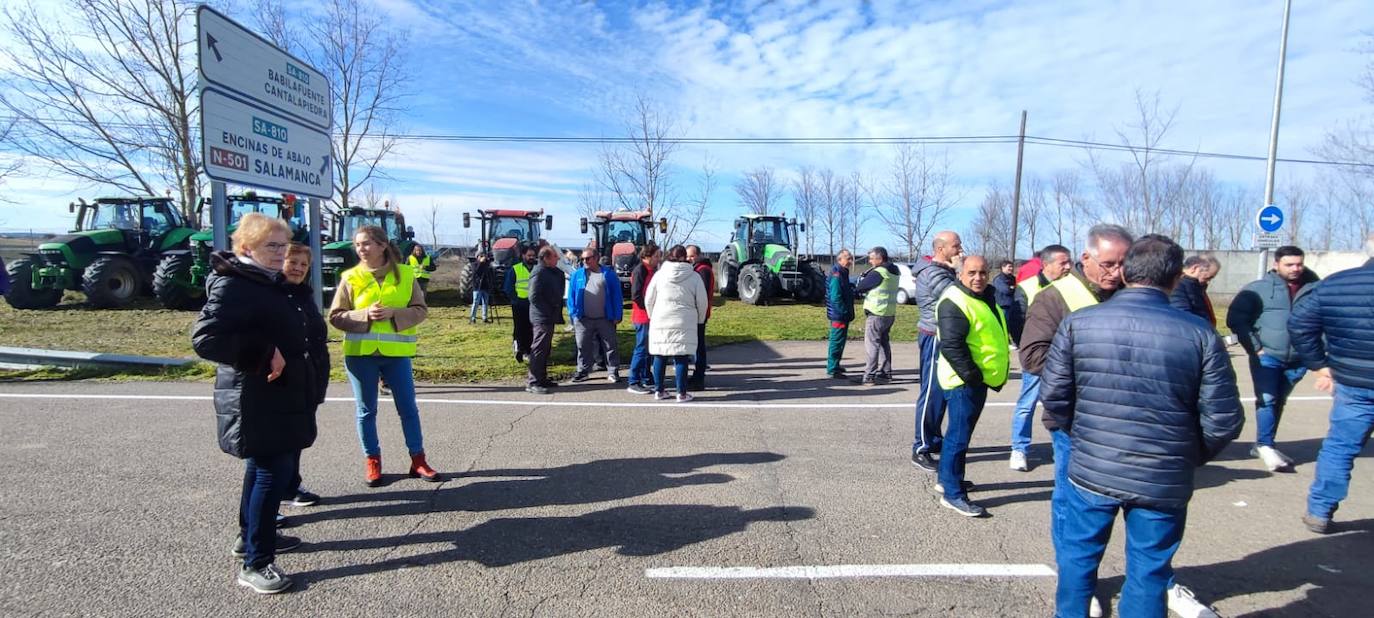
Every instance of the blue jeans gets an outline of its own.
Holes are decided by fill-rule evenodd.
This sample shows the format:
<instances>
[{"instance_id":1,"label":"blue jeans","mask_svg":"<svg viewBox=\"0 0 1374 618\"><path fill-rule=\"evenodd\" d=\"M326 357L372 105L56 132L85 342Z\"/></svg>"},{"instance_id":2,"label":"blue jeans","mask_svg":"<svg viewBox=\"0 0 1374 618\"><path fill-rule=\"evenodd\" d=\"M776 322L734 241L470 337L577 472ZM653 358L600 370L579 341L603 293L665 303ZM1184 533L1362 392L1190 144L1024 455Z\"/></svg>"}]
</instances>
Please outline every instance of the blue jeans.
<instances>
[{"instance_id":1,"label":"blue jeans","mask_svg":"<svg viewBox=\"0 0 1374 618\"><path fill-rule=\"evenodd\" d=\"M399 415L406 444L411 456L424 453L421 425L414 387L411 358L374 356L345 356L345 365L356 401L357 428L363 451L366 456L381 455L376 426L376 418L378 403L378 377L384 378L391 391Z\"/></svg>"},{"instance_id":2,"label":"blue jeans","mask_svg":"<svg viewBox=\"0 0 1374 618\"><path fill-rule=\"evenodd\" d=\"M291 496L292 486L297 476L300 451L296 450L268 456L246 458L239 513L240 532L245 544L246 554L243 565L248 568L260 569L274 562L276 535L276 517L280 501Z\"/></svg>"},{"instance_id":3,"label":"blue jeans","mask_svg":"<svg viewBox=\"0 0 1374 618\"><path fill-rule=\"evenodd\" d=\"M1117 613L1124 617L1168 615L1166 593L1173 579L1172 559L1181 544L1186 521L1186 509L1154 509L1126 503L1067 483L1062 489L1064 500L1054 506L1056 520L1061 520L1061 538L1056 547L1058 578L1055 615L1060 618L1081 618L1087 616L1090 599L1095 590L1100 562L1110 539L1113 525L1118 511L1124 512L1126 535L1126 572Z\"/></svg>"},{"instance_id":4,"label":"blue jeans","mask_svg":"<svg viewBox=\"0 0 1374 618\"><path fill-rule=\"evenodd\" d=\"M1338 383L1335 387L1333 407L1331 411L1329 431L1323 442L1317 459L1315 476L1308 498L1308 514L1328 520L1333 515L1342 500L1347 496L1353 460L1364 447L1374 426L1374 389L1346 386Z\"/></svg>"},{"instance_id":5,"label":"blue jeans","mask_svg":"<svg viewBox=\"0 0 1374 618\"><path fill-rule=\"evenodd\" d=\"M1034 415L1039 396L1040 379L1038 375L1029 373L1023 371L1022 376L1021 389L1012 418L1012 450L1025 453L1031 444Z\"/></svg>"},{"instance_id":6,"label":"blue jeans","mask_svg":"<svg viewBox=\"0 0 1374 618\"><path fill-rule=\"evenodd\" d=\"M1051 498L1051 536L1052 546L1058 551L1062 526L1061 515L1067 511L1063 504L1065 490L1068 486L1068 470L1071 451L1071 441L1068 430L1061 429L1050 432L1054 462L1054 485Z\"/></svg>"},{"instance_id":7,"label":"blue jeans","mask_svg":"<svg viewBox=\"0 0 1374 618\"><path fill-rule=\"evenodd\" d=\"M488 315L490 303L490 297L489 292L482 290L473 290L473 299L470 311L470 321L476 318L478 307L481 306L482 318L484 321L488 319Z\"/></svg>"},{"instance_id":8,"label":"blue jeans","mask_svg":"<svg viewBox=\"0 0 1374 618\"><path fill-rule=\"evenodd\" d=\"M650 368L650 357L648 350L649 324L634 324L635 336L635 345L632 353L629 371L628 384L633 385L647 386L651 383Z\"/></svg>"},{"instance_id":9,"label":"blue jeans","mask_svg":"<svg viewBox=\"0 0 1374 618\"><path fill-rule=\"evenodd\" d=\"M912 447L912 453L941 452L942 434L941 427L946 408L945 394L938 383L936 367L938 356L938 341L935 335L923 332L919 333L920 368L920 390L915 410L915 437Z\"/></svg>"},{"instance_id":10,"label":"blue jeans","mask_svg":"<svg viewBox=\"0 0 1374 618\"><path fill-rule=\"evenodd\" d=\"M653 374L655 390L659 392L664 392L666 361L671 358L674 364L674 374L676 393L681 396L687 392L688 369L688 362L689 356L664 356L654 355L653 360Z\"/></svg>"},{"instance_id":11,"label":"blue jeans","mask_svg":"<svg viewBox=\"0 0 1374 618\"><path fill-rule=\"evenodd\" d=\"M967 495L961 486L964 479L967 453L972 434L980 417L986 401L988 392L987 386L961 386L943 392L948 405L948 430L944 438L944 447L939 462L938 477L947 499L966 499Z\"/></svg>"},{"instance_id":12,"label":"blue jeans","mask_svg":"<svg viewBox=\"0 0 1374 618\"><path fill-rule=\"evenodd\" d=\"M1274 447L1276 433L1287 399L1296 385L1306 373L1306 368L1298 362L1286 363L1268 354L1250 357L1250 369L1256 396L1256 418L1257 430L1256 445Z\"/></svg>"}]
</instances>

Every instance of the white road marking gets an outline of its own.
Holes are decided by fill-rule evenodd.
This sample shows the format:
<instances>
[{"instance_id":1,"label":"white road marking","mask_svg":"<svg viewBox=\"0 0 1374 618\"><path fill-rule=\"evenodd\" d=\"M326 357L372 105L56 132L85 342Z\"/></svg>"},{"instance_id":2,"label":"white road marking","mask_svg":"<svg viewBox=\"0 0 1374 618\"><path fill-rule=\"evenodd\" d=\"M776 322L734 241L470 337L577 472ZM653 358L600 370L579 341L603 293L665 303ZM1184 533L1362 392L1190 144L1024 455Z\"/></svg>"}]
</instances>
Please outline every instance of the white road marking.
<instances>
[{"instance_id":1,"label":"white road marking","mask_svg":"<svg viewBox=\"0 0 1374 618\"><path fill-rule=\"evenodd\" d=\"M753 567L675 567L646 569L645 576L649 578L678 579L816 579L839 578L894 577L1052 577L1057 574L1050 566L1040 564L896 564L892 565L862 565L798 566L763 568Z\"/></svg>"},{"instance_id":2,"label":"white road marking","mask_svg":"<svg viewBox=\"0 0 1374 618\"><path fill-rule=\"evenodd\" d=\"M729 402L714 402L710 399L700 398L689 404L679 404L670 401L658 402L622 402L566 401L515 399L510 400L490 399L446 399L417 397L417 403L480 406L511 406L589 408L660 408L773 409L813 409L817 408L858 410L871 409L912 409L915 403L833 403L829 401L819 401L811 403ZM105 394L27 393L0 393L0 399L41 399L108 400L182 401L211 401L212 397L208 395L129 395ZM1329 396L1290 397L1287 401L1331 401ZM985 407L998 407L1009 408L1017 405L1013 402L988 402ZM336 403L353 403L354 399L350 397L330 397L325 401ZM389 400L382 396L381 401Z\"/></svg>"}]
</instances>

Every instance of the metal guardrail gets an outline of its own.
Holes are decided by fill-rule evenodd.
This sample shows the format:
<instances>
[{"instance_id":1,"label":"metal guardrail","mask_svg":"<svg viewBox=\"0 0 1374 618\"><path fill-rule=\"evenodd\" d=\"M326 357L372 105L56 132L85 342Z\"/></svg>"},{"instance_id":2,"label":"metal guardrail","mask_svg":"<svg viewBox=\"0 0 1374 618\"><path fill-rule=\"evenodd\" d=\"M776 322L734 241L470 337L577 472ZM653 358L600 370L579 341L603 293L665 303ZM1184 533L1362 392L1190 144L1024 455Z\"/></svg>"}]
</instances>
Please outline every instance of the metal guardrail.
<instances>
[{"instance_id":1,"label":"metal guardrail","mask_svg":"<svg viewBox=\"0 0 1374 618\"><path fill-rule=\"evenodd\" d=\"M109 368L114 367L132 367L153 368L184 367L197 361L190 359L156 357L76 351L51 350L0 346L0 364L31 366L50 366L76 368L87 367Z\"/></svg>"}]
</instances>

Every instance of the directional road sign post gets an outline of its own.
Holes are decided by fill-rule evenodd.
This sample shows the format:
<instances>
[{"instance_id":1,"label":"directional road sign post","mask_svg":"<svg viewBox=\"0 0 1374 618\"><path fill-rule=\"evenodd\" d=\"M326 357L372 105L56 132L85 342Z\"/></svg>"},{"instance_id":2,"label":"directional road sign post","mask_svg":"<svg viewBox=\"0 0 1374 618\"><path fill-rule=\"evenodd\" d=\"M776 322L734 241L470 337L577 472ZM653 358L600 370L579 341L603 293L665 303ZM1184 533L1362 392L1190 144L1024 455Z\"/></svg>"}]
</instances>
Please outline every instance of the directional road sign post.
<instances>
[{"instance_id":1,"label":"directional road sign post","mask_svg":"<svg viewBox=\"0 0 1374 618\"><path fill-rule=\"evenodd\" d=\"M1259 229L1264 233L1273 234L1277 233L1282 227L1285 220L1284 211L1273 203L1257 211L1256 218L1256 223Z\"/></svg>"},{"instance_id":2,"label":"directional road sign post","mask_svg":"<svg viewBox=\"0 0 1374 618\"><path fill-rule=\"evenodd\" d=\"M212 212L216 249L225 249L226 212L224 182L310 197L311 246L313 254L312 282L318 291L322 253L320 249L320 199L332 198L333 189L331 88L326 77L313 67L203 4L197 10L198 59L201 99L202 155L207 176L212 180Z\"/></svg>"}]
</instances>

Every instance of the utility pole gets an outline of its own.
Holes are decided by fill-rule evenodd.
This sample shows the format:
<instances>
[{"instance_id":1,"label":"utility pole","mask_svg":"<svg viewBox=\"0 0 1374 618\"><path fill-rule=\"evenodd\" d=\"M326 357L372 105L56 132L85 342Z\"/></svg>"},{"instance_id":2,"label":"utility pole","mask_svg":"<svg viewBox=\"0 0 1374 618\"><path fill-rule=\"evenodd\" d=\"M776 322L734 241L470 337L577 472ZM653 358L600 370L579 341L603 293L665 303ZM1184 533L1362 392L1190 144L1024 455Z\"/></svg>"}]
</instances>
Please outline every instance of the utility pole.
<instances>
[{"instance_id":1,"label":"utility pole","mask_svg":"<svg viewBox=\"0 0 1374 618\"><path fill-rule=\"evenodd\" d=\"M1027 111L1023 110L1021 114L1017 153L1016 169L1012 200L1010 239L1010 246L1007 258L1015 262L1019 221L1019 206L1021 187L1027 116Z\"/></svg>"},{"instance_id":2,"label":"utility pole","mask_svg":"<svg viewBox=\"0 0 1374 618\"><path fill-rule=\"evenodd\" d=\"M1277 72L1266 173L1266 181L1263 208L1274 203L1274 191L1276 160L1280 122L1282 96L1286 59L1286 51L1292 0L1286 0L1282 24ZM1267 270L1268 260L1268 248L1260 248L1258 271L1261 278ZM1256 232L1257 236L1259 232L1258 226Z\"/></svg>"}]
</instances>

